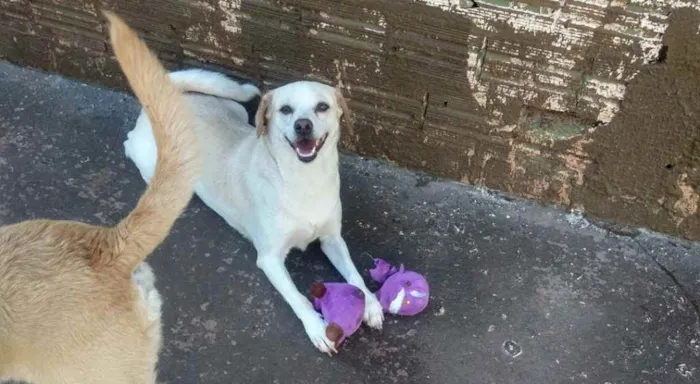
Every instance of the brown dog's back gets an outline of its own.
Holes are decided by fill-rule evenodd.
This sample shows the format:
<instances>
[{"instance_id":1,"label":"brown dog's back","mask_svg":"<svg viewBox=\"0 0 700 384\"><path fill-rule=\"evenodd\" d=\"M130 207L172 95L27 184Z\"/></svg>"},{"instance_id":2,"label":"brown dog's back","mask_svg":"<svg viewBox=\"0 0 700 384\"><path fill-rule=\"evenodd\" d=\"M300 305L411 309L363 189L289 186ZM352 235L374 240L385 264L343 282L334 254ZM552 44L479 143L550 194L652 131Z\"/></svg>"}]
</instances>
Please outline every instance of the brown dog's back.
<instances>
[{"instance_id":1,"label":"brown dog's back","mask_svg":"<svg viewBox=\"0 0 700 384\"><path fill-rule=\"evenodd\" d=\"M188 106L181 94L170 82L164 68L133 31L114 15L106 14L110 22L111 41L117 58L134 92L146 110L153 125L158 147L158 163L154 177L133 211L114 228L104 228L74 222L41 220L0 227L0 381L11 378L40 383L154 383L154 372L160 341L160 315L143 296L132 278L132 273L165 237L179 215L191 198L201 162Z\"/></svg>"}]
</instances>

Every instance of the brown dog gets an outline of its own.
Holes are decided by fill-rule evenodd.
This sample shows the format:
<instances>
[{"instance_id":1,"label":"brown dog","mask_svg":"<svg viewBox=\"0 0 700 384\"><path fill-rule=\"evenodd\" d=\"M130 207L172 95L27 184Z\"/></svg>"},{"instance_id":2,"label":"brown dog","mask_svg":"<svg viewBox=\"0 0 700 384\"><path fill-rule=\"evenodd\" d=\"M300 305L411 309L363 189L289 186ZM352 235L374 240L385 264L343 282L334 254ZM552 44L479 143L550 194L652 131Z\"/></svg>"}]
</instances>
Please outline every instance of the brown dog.
<instances>
[{"instance_id":1,"label":"brown dog","mask_svg":"<svg viewBox=\"0 0 700 384\"><path fill-rule=\"evenodd\" d=\"M158 147L158 162L154 178L132 212L112 229L74 222L38 220L0 227L0 381L14 379L42 384L49 383L154 383L161 336L160 300L150 268L142 261L163 241L174 222L191 198L201 161L188 105L181 93L170 82L162 65L129 27L115 15L105 13L109 20L112 46L132 89L146 110L153 125Z\"/></svg>"}]
</instances>

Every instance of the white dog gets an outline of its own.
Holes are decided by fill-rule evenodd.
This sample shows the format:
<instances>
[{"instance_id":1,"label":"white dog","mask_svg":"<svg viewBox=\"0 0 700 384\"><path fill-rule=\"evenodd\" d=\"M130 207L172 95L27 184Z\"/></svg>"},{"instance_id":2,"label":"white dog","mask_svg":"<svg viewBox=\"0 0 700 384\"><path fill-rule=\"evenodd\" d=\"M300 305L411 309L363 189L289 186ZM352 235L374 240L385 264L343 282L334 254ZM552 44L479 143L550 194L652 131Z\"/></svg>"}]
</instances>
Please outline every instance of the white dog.
<instances>
[{"instance_id":1,"label":"white dog","mask_svg":"<svg viewBox=\"0 0 700 384\"><path fill-rule=\"evenodd\" d=\"M269 92L262 97L256 117L257 130L248 124L248 114L238 102L246 102L261 93L251 84L242 85L219 73L200 70L187 70L170 73L171 79L187 96L199 121L196 128L204 159L203 172L196 188L196 194L240 233L253 242L257 252L257 264L303 323L308 337L320 351L331 354L337 346L326 335L324 322L313 308L311 303L295 286L284 264L288 252L293 248L304 250L313 240L320 239L322 250L347 282L361 288L366 296L365 323L374 328L381 329L384 318L381 306L375 296L369 291L353 262L341 233L341 213L338 143L340 136L340 118L348 110L340 91L321 83L301 81L286 85ZM142 112L124 144L127 157L135 163L147 183L155 171L157 152L148 117Z\"/></svg>"}]
</instances>

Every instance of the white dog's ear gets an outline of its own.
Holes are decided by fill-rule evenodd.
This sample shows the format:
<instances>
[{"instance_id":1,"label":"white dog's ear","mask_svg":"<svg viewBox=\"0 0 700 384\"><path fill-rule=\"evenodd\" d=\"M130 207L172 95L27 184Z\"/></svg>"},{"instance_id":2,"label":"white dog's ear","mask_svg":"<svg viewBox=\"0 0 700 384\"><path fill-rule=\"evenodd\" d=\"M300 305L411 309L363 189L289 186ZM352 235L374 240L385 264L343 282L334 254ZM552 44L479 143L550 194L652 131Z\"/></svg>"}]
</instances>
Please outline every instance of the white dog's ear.
<instances>
[{"instance_id":1,"label":"white dog's ear","mask_svg":"<svg viewBox=\"0 0 700 384\"><path fill-rule=\"evenodd\" d=\"M267 134L268 124L268 111L271 99L272 99L272 92L268 92L262 96L261 100L258 107L255 118L257 134L258 137L261 137Z\"/></svg>"},{"instance_id":2,"label":"white dog's ear","mask_svg":"<svg viewBox=\"0 0 700 384\"><path fill-rule=\"evenodd\" d=\"M354 122L346 101L340 89L336 86L335 92L336 102L342 112L342 119L344 119L344 124L346 128L347 134L351 136L353 135L353 128Z\"/></svg>"}]
</instances>

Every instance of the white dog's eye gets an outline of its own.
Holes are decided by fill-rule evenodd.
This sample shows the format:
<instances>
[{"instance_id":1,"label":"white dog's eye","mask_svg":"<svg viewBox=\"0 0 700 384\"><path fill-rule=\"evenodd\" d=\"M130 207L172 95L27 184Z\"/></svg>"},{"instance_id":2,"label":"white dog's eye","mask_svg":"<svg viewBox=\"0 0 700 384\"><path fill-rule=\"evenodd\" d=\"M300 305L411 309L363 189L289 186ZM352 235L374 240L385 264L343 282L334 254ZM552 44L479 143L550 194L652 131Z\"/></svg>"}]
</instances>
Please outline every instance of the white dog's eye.
<instances>
[{"instance_id":1,"label":"white dog's eye","mask_svg":"<svg viewBox=\"0 0 700 384\"><path fill-rule=\"evenodd\" d=\"M324 112L328 110L329 109L329 105L328 104L324 102L319 102L315 108L315 110L318 114L318 112Z\"/></svg>"},{"instance_id":2,"label":"white dog's eye","mask_svg":"<svg viewBox=\"0 0 700 384\"><path fill-rule=\"evenodd\" d=\"M285 105L280 108L280 112L286 115L292 114L293 113L293 109L288 105Z\"/></svg>"}]
</instances>

